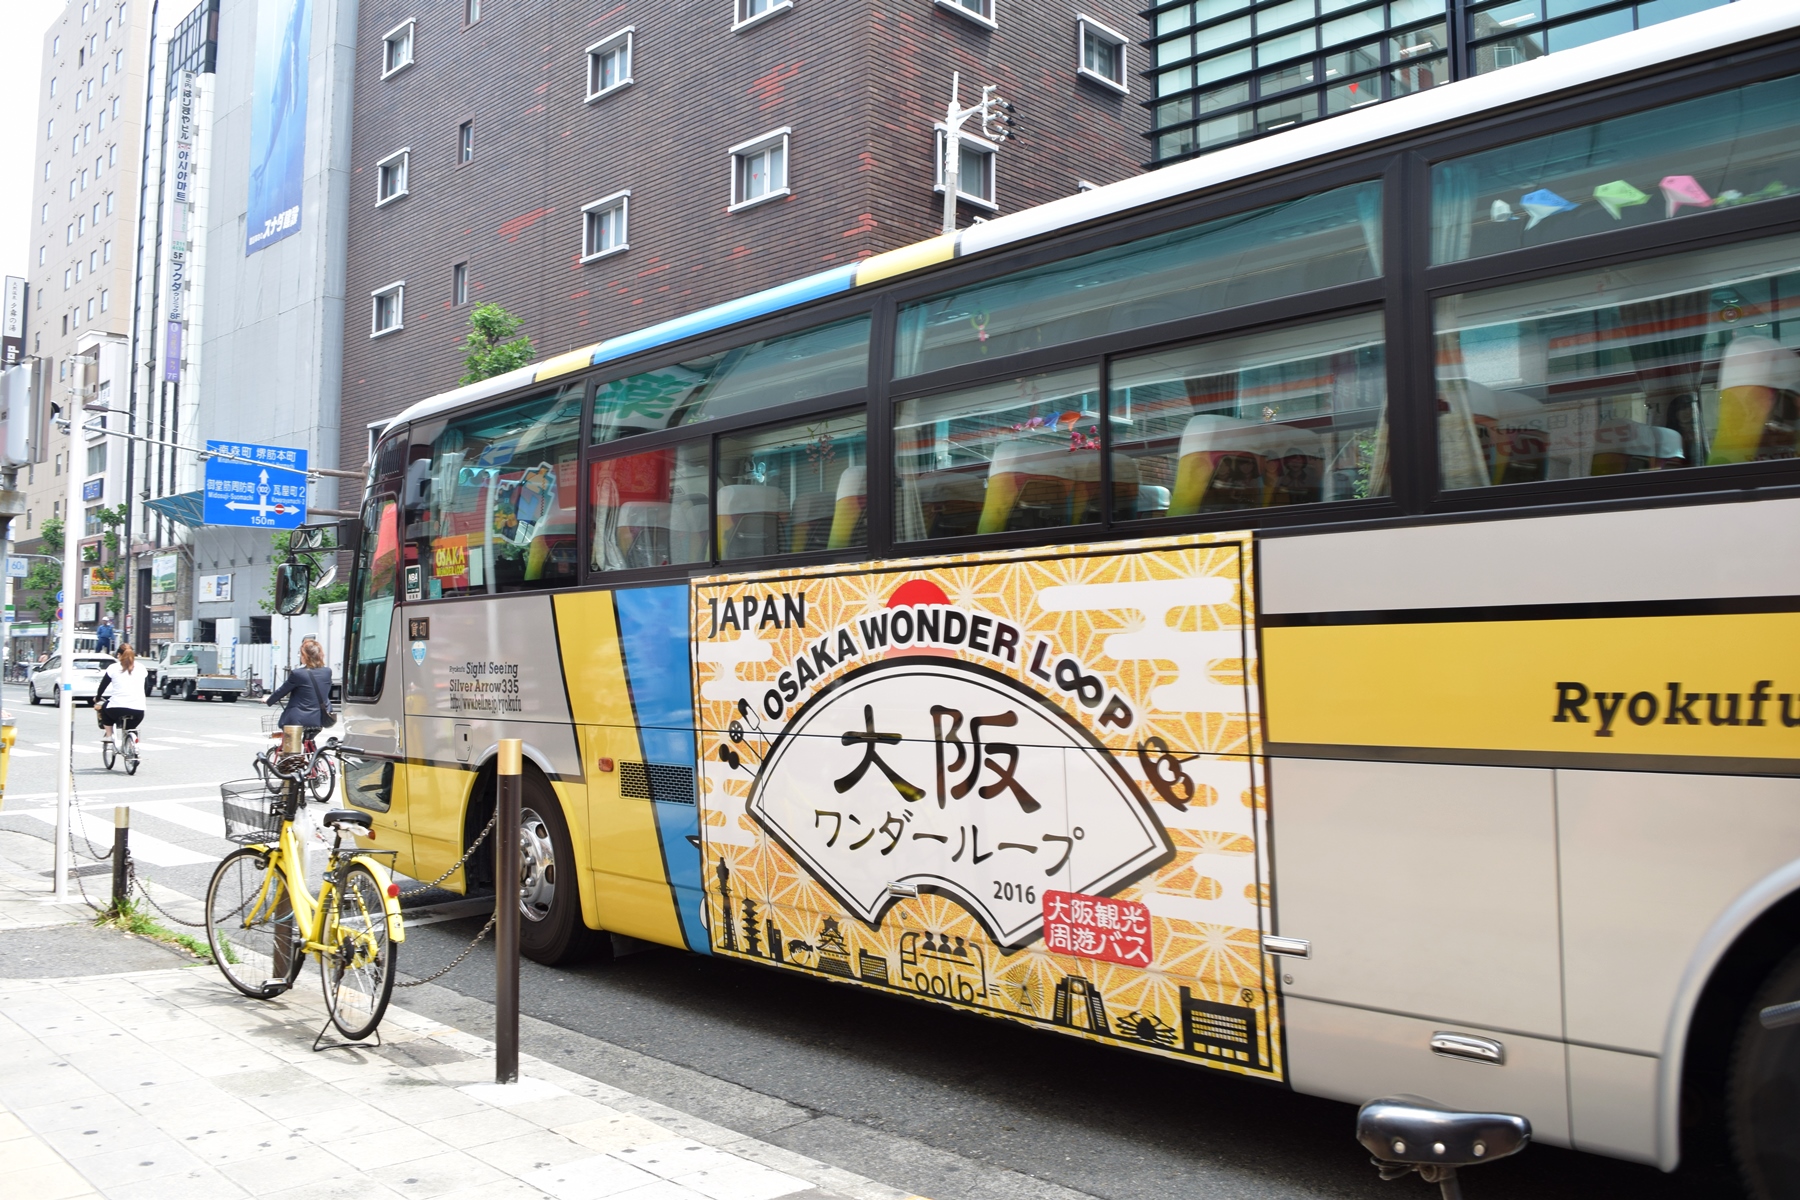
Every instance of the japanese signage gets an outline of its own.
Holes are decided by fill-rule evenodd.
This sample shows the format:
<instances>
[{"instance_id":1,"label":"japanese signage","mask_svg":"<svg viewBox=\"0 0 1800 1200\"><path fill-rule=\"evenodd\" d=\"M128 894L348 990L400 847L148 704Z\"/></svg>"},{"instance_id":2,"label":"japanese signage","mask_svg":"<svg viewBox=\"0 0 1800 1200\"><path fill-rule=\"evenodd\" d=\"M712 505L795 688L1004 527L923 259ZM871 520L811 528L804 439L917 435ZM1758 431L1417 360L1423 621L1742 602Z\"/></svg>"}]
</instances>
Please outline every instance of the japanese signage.
<instances>
[{"instance_id":1,"label":"japanese signage","mask_svg":"<svg viewBox=\"0 0 1800 1200\"><path fill-rule=\"evenodd\" d=\"M169 320L166 324L166 332L164 344L164 381L174 382L179 381L182 357L182 340L183 326L179 320Z\"/></svg>"},{"instance_id":2,"label":"japanese signage","mask_svg":"<svg viewBox=\"0 0 1800 1200\"><path fill-rule=\"evenodd\" d=\"M82 498L84 502L90 502L102 499L104 492L104 477L86 481L82 485Z\"/></svg>"},{"instance_id":3,"label":"japanese signage","mask_svg":"<svg viewBox=\"0 0 1800 1200\"><path fill-rule=\"evenodd\" d=\"M0 321L0 347L4 348L0 356L0 365L10 366L19 362L24 353L24 337L27 302L27 285L24 277L6 276L4 282L4 308L3 317Z\"/></svg>"},{"instance_id":4,"label":"japanese signage","mask_svg":"<svg viewBox=\"0 0 1800 1200\"><path fill-rule=\"evenodd\" d=\"M185 205L193 202L193 144L195 127L196 75L191 71L184 71L180 73L176 102L176 140L173 152L173 168L172 193L175 203Z\"/></svg>"},{"instance_id":5,"label":"japanese signage","mask_svg":"<svg viewBox=\"0 0 1800 1200\"><path fill-rule=\"evenodd\" d=\"M253 253L298 231L302 204L310 64L311 0L257 0L251 117L246 254Z\"/></svg>"},{"instance_id":6,"label":"japanese signage","mask_svg":"<svg viewBox=\"0 0 1800 1200\"><path fill-rule=\"evenodd\" d=\"M291 529L305 522L307 454L306 450L208 439L204 485L204 517L206 524Z\"/></svg>"},{"instance_id":7,"label":"japanese signage","mask_svg":"<svg viewBox=\"0 0 1800 1200\"><path fill-rule=\"evenodd\" d=\"M167 304L168 319L173 323L183 320L187 282L186 271L187 255L186 242L171 242L169 257L169 278Z\"/></svg>"},{"instance_id":8,"label":"japanese signage","mask_svg":"<svg viewBox=\"0 0 1800 1200\"><path fill-rule=\"evenodd\" d=\"M691 594L700 760L699 809L712 949L906 992L1266 1077L1282 1077L1273 977L1259 947L1267 903L1248 538L1227 535L914 561L840 575L827 568L698 581Z\"/></svg>"}]
</instances>

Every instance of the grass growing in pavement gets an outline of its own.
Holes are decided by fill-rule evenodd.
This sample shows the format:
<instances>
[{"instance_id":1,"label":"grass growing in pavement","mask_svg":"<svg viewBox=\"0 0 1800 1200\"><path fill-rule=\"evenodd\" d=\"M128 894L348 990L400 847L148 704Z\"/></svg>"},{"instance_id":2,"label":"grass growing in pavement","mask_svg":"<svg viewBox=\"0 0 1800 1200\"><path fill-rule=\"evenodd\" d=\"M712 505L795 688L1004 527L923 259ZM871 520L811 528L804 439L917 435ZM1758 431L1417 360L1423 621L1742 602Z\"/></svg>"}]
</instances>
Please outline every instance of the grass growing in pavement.
<instances>
[{"instance_id":1,"label":"grass growing in pavement","mask_svg":"<svg viewBox=\"0 0 1800 1200\"><path fill-rule=\"evenodd\" d=\"M214 961L207 943L190 935L174 931L161 924L131 901L123 901L113 910L97 919L96 926L120 928L127 932L177 946L208 962ZM229 961L235 964L236 958L227 946L226 954Z\"/></svg>"}]
</instances>

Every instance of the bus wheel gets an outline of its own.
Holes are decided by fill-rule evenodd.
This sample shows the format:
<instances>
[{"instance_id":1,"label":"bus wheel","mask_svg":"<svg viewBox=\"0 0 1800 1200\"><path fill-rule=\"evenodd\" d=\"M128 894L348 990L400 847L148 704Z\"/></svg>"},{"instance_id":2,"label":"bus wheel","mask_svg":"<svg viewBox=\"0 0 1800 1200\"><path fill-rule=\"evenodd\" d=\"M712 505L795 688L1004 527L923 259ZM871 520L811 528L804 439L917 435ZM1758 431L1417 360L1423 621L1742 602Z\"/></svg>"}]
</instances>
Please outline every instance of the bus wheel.
<instances>
[{"instance_id":1,"label":"bus wheel","mask_svg":"<svg viewBox=\"0 0 1800 1200\"><path fill-rule=\"evenodd\" d=\"M571 962L586 956L596 938L583 922L572 840L560 807L552 794L540 784L528 780L521 811L521 824L515 839L521 856L520 877L520 950L524 956L547 966Z\"/></svg>"},{"instance_id":2,"label":"bus wheel","mask_svg":"<svg viewBox=\"0 0 1800 1200\"><path fill-rule=\"evenodd\" d=\"M1789 955L1765 980L1740 1021L1727 1084L1727 1118L1733 1152L1749 1196L1756 1200L1800 1196L1800 1024L1789 1024L1773 1029L1765 1028L1759 1016L1763 1009L1800 1000L1800 950Z\"/></svg>"}]
</instances>

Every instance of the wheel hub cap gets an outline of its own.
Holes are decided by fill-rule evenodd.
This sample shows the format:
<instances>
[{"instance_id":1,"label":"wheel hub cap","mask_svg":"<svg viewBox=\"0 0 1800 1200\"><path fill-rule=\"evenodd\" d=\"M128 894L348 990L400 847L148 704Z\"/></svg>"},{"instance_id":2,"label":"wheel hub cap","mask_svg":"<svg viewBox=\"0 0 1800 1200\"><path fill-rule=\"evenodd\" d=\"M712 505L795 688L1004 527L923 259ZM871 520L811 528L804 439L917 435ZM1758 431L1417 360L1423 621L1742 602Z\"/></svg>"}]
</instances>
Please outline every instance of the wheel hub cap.
<instances>
[{"instance_id":1,"label":"wheel hub cap","mask_svg":"<svg viewBox=\"0 0 1800 1200\"><path fill-rule=\"evenodd\" d=\"M520 869L520 908L524 919L541 922L550 915L554 898L556 880L554 847L548 827L543 818L532 809L526 808L522 810L519 838L521 860Z\"/></svg>"}]
</instances>

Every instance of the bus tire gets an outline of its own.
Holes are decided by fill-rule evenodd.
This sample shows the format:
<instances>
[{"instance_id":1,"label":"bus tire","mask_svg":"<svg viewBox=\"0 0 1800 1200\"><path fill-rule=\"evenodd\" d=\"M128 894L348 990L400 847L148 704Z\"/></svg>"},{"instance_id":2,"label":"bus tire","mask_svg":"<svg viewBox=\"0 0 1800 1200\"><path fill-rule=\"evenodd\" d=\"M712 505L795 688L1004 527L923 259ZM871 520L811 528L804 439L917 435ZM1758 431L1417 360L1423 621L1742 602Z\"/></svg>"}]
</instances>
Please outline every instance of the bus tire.
<instances>
[{"instance_id":1,"label":"bus tire","mask_svg":"<svg viewBox=\"0 0 1800 1200\"><path fill-rule=\"evenodd\" d=\"M1748 1196L1755 1200L1773 1200L1800 1195L1800 1024L1766 1030L1758 1017L1764 1007L1800 1000L1800 949L1784 958L1758 988L1740 1021L1729 1069L1726 1118L1732 1151Z\"/></svg>"},{"instance_id":2,"label":"bus tire","mask_svg":"<svg viewBox=\"0 0 1800 1200\"><path fill-rule=\"evenodd\" d=\"M526 777L519 830L512 842L522 852L519 936L521 955L544 965L559 965L578 961L590 955L598 937L583 920L573 842L565 819L552 790L537 778Z\"/></svg>"}]
</instances>

